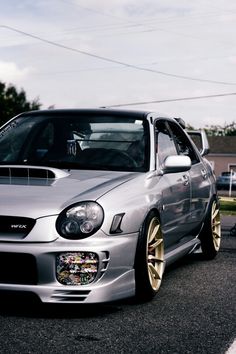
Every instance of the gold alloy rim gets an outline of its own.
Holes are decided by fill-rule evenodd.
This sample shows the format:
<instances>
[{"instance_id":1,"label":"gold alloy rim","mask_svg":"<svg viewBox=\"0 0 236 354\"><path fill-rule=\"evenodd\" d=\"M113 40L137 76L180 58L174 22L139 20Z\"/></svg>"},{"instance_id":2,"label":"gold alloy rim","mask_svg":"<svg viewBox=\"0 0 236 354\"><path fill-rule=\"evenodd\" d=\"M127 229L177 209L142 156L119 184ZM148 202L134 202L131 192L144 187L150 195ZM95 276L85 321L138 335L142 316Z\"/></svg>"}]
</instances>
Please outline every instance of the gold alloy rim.
<instances>
[{"instance_id":1,"label":"gold alloy rim","mask_svg":"<svg viewBox=\"0 0 236 354\"><path fill-rule=\"evenodd\" d=\"M147 258L148 272L150 284L153 290L157 291L161 284L164 267L164 249L163 236L161 231L161 227L159 221L157 217L154 217L151 221L148 229L147 244Z\"/></svg>"},{"instance_id":2,"label":"gold alloy rim","mask_svg":"<svg viewBox=\"0 0 236 354\"><path fill-rule=\"evenodd\" d=\"M218 207L216 202L214 201L212 205L211 221L212 233L214 247L216 251L218 251L220 247L221 237L221 227L220 212L219 207Z\"/></svg>"}]
</instances>

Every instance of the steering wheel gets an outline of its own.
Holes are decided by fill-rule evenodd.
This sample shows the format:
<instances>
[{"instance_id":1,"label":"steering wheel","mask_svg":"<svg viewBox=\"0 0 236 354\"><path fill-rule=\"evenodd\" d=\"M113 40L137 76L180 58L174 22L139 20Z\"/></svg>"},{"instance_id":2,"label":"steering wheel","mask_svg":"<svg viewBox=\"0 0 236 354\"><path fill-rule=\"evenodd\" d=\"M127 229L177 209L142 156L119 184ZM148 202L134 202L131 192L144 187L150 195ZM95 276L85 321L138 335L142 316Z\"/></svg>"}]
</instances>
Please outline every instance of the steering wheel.
<instances>
[{"instance_id":1,"label":"steering wheel","mask_svg":"<svg viewBox=\"0 0 236 354\"><path fill-rule=\"evenodd\" d=\"M127 167L134 168L132 167L137 167L137 163L134 158L127 153L123 151L114 149L110 149L109 152L110 155L111 153L112 159L116 159L120 161L119 162L123 164Z\"/></svg>"}]
</instances>

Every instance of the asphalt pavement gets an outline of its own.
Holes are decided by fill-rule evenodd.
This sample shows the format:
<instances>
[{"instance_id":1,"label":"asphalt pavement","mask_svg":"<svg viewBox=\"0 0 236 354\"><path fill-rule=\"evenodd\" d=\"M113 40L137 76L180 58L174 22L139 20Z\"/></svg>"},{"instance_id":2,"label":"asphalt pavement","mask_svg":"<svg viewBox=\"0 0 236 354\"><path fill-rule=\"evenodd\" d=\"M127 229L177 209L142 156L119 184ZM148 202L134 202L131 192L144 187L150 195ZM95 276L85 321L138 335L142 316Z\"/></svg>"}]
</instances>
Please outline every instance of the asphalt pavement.
<instances>
[{"instance_id":1,"label":"asphalt pavement","mask_svg":"<svg viewBox=\"0 0 236 354\"><path fill-rule=\"evenodd\" d=\"M232 227L236 224L236 215L221 215L222 230L222 234L225 235L227 235L230 231Z\"/></svg>"},{"instance_id":2,"label":"asphalt pavement","mask_svg":"<svg viewBox=\"0 0 236 354\"><path fill-rule=\"evenodd\" d=\"M0 354L7 354L51 354L76 353L91 354L108 354L112 353L123 354L225 354L236 338L236 283L235 273L236 251L236 237L230 236L229 231L236 221L236 216L222 215L222 245L219 253L215 259L210 261L203 260L198 253L183 259L166 270L161 288L154 300L146 303L136 303L131 299L111 304L96 305L88 306L41 304L36 300L12 296L0 300Z\"/></svg>"}]
</instances>

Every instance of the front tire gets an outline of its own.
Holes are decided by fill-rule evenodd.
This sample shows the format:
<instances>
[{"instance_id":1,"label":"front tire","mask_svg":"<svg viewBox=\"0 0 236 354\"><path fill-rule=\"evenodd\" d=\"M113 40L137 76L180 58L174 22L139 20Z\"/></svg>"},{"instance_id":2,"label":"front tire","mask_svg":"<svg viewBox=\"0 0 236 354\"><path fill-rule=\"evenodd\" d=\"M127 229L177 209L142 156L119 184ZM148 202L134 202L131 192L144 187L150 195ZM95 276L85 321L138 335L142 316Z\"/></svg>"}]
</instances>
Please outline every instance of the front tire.
<instances>
[{"instance_id":1,"label":"front tire","mask_svg":"<svg viewBox=\"0 0 236 354\"><path fill-rule=\"evenodd\" d=\"M211 204L210 209L205 221L205 224L201 233L199 237L200 238L202 251L204 258L209 260L215 258L219 250L221 241L221 224L220 215L219 204L216 199L211 202Z\"/></svg>"},{"instance_id":2,"label":"front tire","mask_svg":"<svg viewBox=\"0 0 236 354\"><path fill-rule=\"evenodd\" d=\"M141 231L139 237L137 247L135 262L135 270L136 292L136 298L139 300L146 301L150 300L155 296L159 289L161 284L164 270L164 247L163 236L159 219L153 211L147 217L144 223Z\"/></svg>"}]
</instances>

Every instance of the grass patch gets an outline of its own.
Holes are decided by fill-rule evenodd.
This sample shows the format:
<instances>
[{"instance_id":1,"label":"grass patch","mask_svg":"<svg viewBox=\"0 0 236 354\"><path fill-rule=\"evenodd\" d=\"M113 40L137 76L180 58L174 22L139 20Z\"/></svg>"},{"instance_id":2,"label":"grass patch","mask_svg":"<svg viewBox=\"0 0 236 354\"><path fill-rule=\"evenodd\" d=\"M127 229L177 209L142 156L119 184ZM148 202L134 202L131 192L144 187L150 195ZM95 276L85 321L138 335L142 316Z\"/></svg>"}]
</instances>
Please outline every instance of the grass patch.
<instances>
[{"instance_id":1,"label":"grass patch","mask_svg":"<svg viewBox=\"0 0 236 354\"><path fill-rule=\"evenodd\" d=\"M220 209L222 214L229 215L236 215L236 198L226 197L220 197Z\"/></svg>"}]
</instances>

